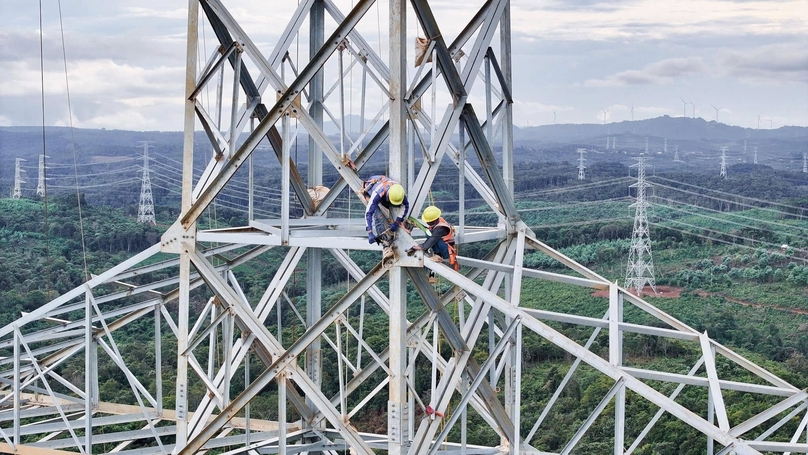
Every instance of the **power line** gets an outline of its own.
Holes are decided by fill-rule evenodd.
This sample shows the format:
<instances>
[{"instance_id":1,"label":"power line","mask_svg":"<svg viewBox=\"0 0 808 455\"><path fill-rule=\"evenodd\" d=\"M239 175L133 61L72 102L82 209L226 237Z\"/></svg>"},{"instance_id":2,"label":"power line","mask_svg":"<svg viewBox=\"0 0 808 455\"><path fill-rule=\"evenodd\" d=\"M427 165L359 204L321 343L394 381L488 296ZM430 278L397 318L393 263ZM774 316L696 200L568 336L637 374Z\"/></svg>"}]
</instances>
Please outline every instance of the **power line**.
<instances>
[{"instance_id":1,"label":"power line","mask_svg":"<svg viewBox=\"0 0 808 455\"><path fill-rule=\"evenodd\" d=\"M780 248L782 246L780 244L776 244L769 242L764 241L750 238L738 235L727 233L683 222L678 220L672 219L664 219L664 221L670 222L701 230L746 241L753 243L757 243L769 246L776 248ZM796 251L803 253L808 253L808 251L800 248L792 248ZM706 237L711 239L711 237Z\"/></svg>"},{"instance_id":2,"label":"power line","mask_svg":"<svg viewBox=\"0 0 808 455\"><path fill-rule=\"evenodd\" d=\"M790 225L773 221L745 216L734 212L725 212L705 207L686 203L679 201L674 201L668 198L663 198L656 196L652 196L656 199L659 199L665 201L672 201L682 205L725 215L744 219L761 223L770 224L800 231L798 234L802 235L806 229L805 227ZM756 229L787 235L790 235L780 231L776 231L756 226L747 225L733 221L716 218L721 221L725 221L730 223L737 224ZM689 212L690 214L703 216L695 212Z\"/></svg>"},{"instance_id":3,"label":"power line","mask_svg":"<svg viewBox=\"0 0 808 455\"><path fill-rule=\"evenodd\" d=\"M796 210L807 211L808 208L796 206L775 202L768 201L746 196L741 196L718 190L702 187L699 186L665 178L660 176L653 176L652 178L682 185L694 188L705 190L729 196L742 198L752 200L754 201Z\"/></svg>"},{"instance_id":4,"label":"power line","mask_svg":"<svg viewBox=\"0 0 808 455\"><path fill-rule=\"evenodd\" d=\"M689 194L706 198L750 208L757 209L781 215L798 216L803 219L803 216L766 207L762 207L741 202L726 199L699 193L657 183L654 187L660 188L664 188Z\"/></svg>"}]
</instances>

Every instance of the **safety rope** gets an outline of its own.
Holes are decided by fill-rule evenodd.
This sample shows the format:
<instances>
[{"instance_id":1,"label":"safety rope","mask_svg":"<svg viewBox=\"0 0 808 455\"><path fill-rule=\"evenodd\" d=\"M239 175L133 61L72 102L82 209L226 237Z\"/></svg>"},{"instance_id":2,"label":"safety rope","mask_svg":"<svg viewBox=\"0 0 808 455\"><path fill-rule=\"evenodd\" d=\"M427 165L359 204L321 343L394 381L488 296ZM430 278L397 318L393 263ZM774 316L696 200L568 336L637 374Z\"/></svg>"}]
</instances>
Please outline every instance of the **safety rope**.
<instances>
[{"instance_id":1,"label":"safety rope","mask_svg":"<svg viewBox=\"0 0 808 455\"><path fill-rule=\"evenodd\" d=\"M42 122L42 150L43 160L45 160L46 144L45 119L44 71L43 38L42 1L39 1L39 21L40 55L41 102ZM48 207L47 190L43 192L44 209L45 252L46 262L46 293L50 299L51 267L49 252L49 230ZM43 168L45 163L43 161Z\"/></svg>"},{"instance_id":2,"label":"safety rope","mask_svg":"<svg viewBox=\"0 0 808 455\"><path fill-rule=\"evenodd\" d=\"M79 231L81 234L81 252L84 263L84 281L90 280L90 270L87 264L87 245L84 238L84 218L81 211L81 193L79 189L78 158L76 151L76 142L73 136L73 107L70 98L70 84L67 74L67 51L65 48L65 34L64 25L62 21L62 1L58 0L57 4L59 8L59 31L62 37L62 60L64 64L65 72L65 88L67 92L67 119L70 130L70 148L73 152L73 175L76 181L76 205L79 215ZM46 183L44 189L46 213L48 204L48 192ZM40 22L39 30L41 41L42 27ZM43 172L47 172L48 167L44 166ZM43 100L42 110L45 109ZM43 1L40 0L40 6ZM43 141L43 150L45 145ZM43 158L43 166L45 158Z\"/></svg>"}]
</instances>

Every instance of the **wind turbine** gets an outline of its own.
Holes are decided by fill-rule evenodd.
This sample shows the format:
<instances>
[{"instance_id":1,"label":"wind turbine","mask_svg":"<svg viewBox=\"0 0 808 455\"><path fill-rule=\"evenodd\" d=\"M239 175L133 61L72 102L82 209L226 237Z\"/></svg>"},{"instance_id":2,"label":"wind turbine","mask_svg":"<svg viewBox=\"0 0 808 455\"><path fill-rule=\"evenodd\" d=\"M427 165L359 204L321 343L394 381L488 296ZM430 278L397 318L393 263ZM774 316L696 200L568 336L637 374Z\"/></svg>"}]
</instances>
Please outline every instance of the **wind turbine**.
<instances>
[{"instance_id":1,"label":"wind turbine","mask_svg":"<svg viewBox=\"0 0 808 455\"><path fill-rule=\"evenodd\" d=\"M556 125L557 116L556 115L556 110L553 110L553 113L554 123L552 124Z\"/></svg>"},{"instance_id":2,"label":"wind turbine","mask_svg":"<svg viewBox=\"0 0 808 455\"><path fill-rule=\"evenodd\" d=\"M718 117L719 111L722 109L716 107L710 103L710 105L714 108L716 112L716 116L715 119L717 123L718 121Z\"/></svg>"},{"instance_id":3,"label":"wind turbine","mask_svg":"<svg viewBox=\"0 0 808 455\"><path fill-rule=\"evenodd\" d=\"M758 130L760 128L760 124L761 116L762 112L757 115L758 122L757 127Z\"/></svg>"},{"instance_id":4,"label":"wind turbine","mask_svg":"<svg viewBox=\"0 0 808 455\"><path fill-rule=\"evenodd\" d=\"M691 101L690 103L693 107L693 117L695 120L696 116L696 105Z\"/></svg>"},{"instance_id":5,"label":"wind turbine","mask_svg":"<svg viewBox=\"0 0 808 455\"><path fill-rule=\"evenodd\" d=\"M607 111L603 109L600 110L602 111L604 115L603 120L603 125L605 125L606 119Z\"/></svg>"},{"instance_id":6,"label":"wind turbine","mask_svg":"<svg viewBox=\"0 0 808 455\"><path fill-rule=\"evenodd\" d=\"M770 124L770 131L772 128L772 124L773 120L774 119L770 118L768 120Z\"/></svg>"},{"instance_id":7,"label":"wind turbine","mask_svg":"<svg viewBox=\"0 0 808 455\"><path fill-rule=\"evenodd\" d=\"M680 97L680 99L683 103L683 117L686 117L686 105L688 104L684 99Z\"/></svg>"},{"instance_id":8,"label":"wind turbine","mask_svg":"<svg viewBox=\"0 0 808 455\"><path fill-rule=\"evenodd\" d=\"M631 106L630 114L631 116L631 120L633 123L634 119L634 105L632 101Z\"/></svg>"}]
</instances>

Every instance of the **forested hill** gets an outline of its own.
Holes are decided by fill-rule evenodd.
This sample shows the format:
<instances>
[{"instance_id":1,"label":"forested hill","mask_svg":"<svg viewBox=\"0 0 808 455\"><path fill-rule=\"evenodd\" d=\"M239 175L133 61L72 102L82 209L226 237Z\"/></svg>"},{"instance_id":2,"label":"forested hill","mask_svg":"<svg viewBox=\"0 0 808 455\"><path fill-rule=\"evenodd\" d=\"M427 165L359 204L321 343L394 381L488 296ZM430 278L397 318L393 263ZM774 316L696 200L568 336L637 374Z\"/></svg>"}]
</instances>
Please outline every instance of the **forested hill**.
<instances>
[{"instance_id":1,"label":"forested hill","mask_svg":"<svg viewBox=\"0 0 808 455\"><path fill-rule=\"evenodd\" d=\"M82 217L79 219L75 197L50 200L46 211L44 202L25 199L0 199L0 294L3 304L3 310L0 314L0 327L12 322L14 317L19 317L21 311L31 311L49 300L47 293L53 298L85 282L84 257L82 249L82 224L87 248L86 257L89 273L98 274L140 251L158 242L163 228L137 223L134 217L119 209L82 205Z\"/></svg>"}]
</instances>

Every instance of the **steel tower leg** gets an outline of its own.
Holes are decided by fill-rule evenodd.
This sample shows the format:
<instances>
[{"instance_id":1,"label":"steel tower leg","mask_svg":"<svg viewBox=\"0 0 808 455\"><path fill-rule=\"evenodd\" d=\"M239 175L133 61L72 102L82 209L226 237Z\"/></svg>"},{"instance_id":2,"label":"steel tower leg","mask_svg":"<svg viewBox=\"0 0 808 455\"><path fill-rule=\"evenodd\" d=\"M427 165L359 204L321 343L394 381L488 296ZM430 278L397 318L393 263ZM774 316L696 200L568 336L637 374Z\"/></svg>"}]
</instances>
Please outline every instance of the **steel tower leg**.
<instances>
[{"instance_id":1,"label":"steel tower leg","mask_svg":"<svg viewBox=\"0 0 808 455\"><path fill-rule=\"evenodd\" d=\"M317 248L308 248L307 253L307 273L306 318L307 328L312 326L322 317L322 250ZM314 0L310 10L310 39L309 50L310 58L314 57L323 45L325 12L323 0ZM316 126L322 129L323 123L323 94L324 77L323 70L319 70L312 79L309 85L311 103L310 114ZM314 138L310 134L308 152L308 183L310 188L323 184L322 151ZM321 369L322 362L321 339L317 338L311 344L306 351L305 361L306 371L313 383L320 387L322 379ZM306 402L311 412L317 412L317 405L307 397Z\"/></svg>"},{"instance_id":2,"label":"steel tower leg","mask_svg":"<svg viewBox=\"0 0 808 455\"><path fill-rule=\"evenodd\" d=\"M188 359L185 353L188 347L191 266L190 255L195 246L195 242L183 242L174 246L174 252L179 253L179 281L177 331L177 365L175 401L176 423L176 447L181 449L188 441ZM194 143L195 121L196 116L195 103L190 97L196 88L199 0L189 0L188 13L188 29L186 59L184 139L183 152L182 212L184 213L192 207ZM185 228L177 222L172 229L177 231L175 235L188 239L196 229L195 222Z\"/></svg>"},{"instance_id":3,"label":"steel tower leg","mask_svg":"<svg viewBox=\"0 0 808 455\"><path fill-rule=\"evenodd\" d=\"M407 354L406 283L403 269L396 265L389 272L390 327L389 332L390 348L389 367L390 371L388 413L388 428L389 434L388 451L389 455L401 455L406 453L408 444L407 435L409 426L406 422L407 396L406 378L407 366ZM392 99L390 103L390 137L388 175L408 189L406 166L406 109L405 105L406 87L406 2L402 0L391 0L389 4L390 22L389 27L390 45L390 72L389 89Z\"/></svg>"}]
</instances>

